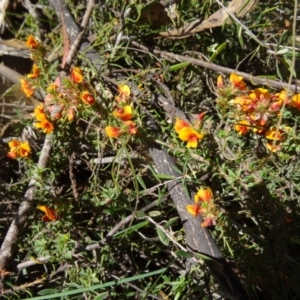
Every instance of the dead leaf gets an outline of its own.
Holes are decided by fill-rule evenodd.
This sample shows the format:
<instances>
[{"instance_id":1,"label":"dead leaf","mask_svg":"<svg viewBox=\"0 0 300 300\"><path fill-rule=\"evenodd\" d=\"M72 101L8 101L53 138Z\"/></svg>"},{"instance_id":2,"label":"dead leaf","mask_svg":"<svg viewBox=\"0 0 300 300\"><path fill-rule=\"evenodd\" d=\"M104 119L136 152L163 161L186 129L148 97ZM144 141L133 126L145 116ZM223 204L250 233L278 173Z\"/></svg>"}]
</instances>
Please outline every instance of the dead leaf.
<instances>
[{"instance_id":1,"label":"dead leaf","mask_svg":"<svg viewBox=\"0 0 300 300\"><path fill-rule=\"evenodd\" d=\"M168 14L163 5L158 2L153 2L143 8L141 12L141 16L139 22L141 24L149 24L154 27L158 27L159 26L164 25L170 22L170 18L169 18Z\"/></svg>"},{"instance_id":2,"label":"dead leaf","mask_svg":"<svg viewBox=\"0 0 300 300\"><path fill-rule=\"evenodd\" d=\"M177 39L181 39L189 36L195 33L208 29L220 26L222 26L227 23L228 24L230 23L229 14L230 12L238 17L242 17L254 8L258 2L258 0L232 0L225 9L221 8L217 11L211 15L207 19L202 22L198 19L178 29L174 29L169 31L161 32L158 34L162 37Z\"/></svg>"},{"instance_id":3,"label":"dead leaf","mask_svg":"<svg viewBox=\"0 0 300 300\"><path fill-rule=\"evenodd\" d=\"M1 39L0 44L10 47L18 49L24 49L28 50L28 45L27 47L26 42L18 39L16 39L12 38L14 39L4 40Z\"/></svg>"}]
</instances>

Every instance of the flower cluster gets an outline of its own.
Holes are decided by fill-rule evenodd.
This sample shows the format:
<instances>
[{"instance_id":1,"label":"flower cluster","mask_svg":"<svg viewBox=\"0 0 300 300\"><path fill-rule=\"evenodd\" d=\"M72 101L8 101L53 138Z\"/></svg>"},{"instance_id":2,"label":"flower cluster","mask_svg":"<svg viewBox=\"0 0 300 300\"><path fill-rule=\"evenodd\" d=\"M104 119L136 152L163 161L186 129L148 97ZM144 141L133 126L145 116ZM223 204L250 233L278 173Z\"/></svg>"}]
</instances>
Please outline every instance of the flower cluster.
<instances>
[{"instance_id":1,"label":"flower cluster","mask_svg":"<svg viewBox=\"0 0 300 300\"><path fill-rule=\"evenodd\" d=\"M134 116L134 110L130 101L130 89L128 85L124 84L118 87L119 95L116 97L117 105L116 109L113 111L113 115L115 116L118 121L121 121L121 125L117 127L118 126L107 126L105 129L107 136L113 138L118 138L122 134L127 132L133 135L137 134L137 128L136 124L132 120Z\"/></svg>"},{"instance_id":2,"label":"flower cluster","mask_svg":"<svg viewBox=\"0 0 300 300\"><path fill-rule=\"evenodd\" d=\"M17 140L14 139L14 140L9 141L8 144L10 148L10 150L7 155L9 158L16 159L21 157L24 158L28 157L30 154L31 150L30 146L28 142L24 142Z\"/></svg>"},{"instance_id":3,"label":"flower cluster","mask_svg":"<svg viewBox=\"0 0 300 300\"><path fill-rule=\"evenodd\" d=\"M61 83L59 79L48 86L47 90L48 94L45 99L45 106L39 105L35 110L35 115L37 122L34 124L36 128L40 128L46 133L51 133L53 130L53 123L50 121L58 120L64 115L68 121L72 121L75 117L79 109L85 105L92 106L95 102L95 98L93 94L90 90L89 85L85 82L83 74L79 67L73 67L70 72L70 76L66 78ZM37 80L41 73L41 69L38 65L42 67L43 71L45 71L45 65L44 56L45 52L44 48L34 37L30 35L27 40L26 44L30 49L31 53L31 57L34 62L32 72L25 77L20 79L21 87L22 91L26 94L27 97L31 97L34 94L35 88L38 84Z\"/></svg>"},{"instance_id":4,"label":"flower cluster","mask_svg":"<svg viewBox=\"0 0 300 300\"><path fill-rule=\"evenodd\" d=\"M281 144L286 134L287 130L286 128L278 128L277 124L280 116L280 111L283 105L295 107L300 109L300 95L294 95L291 99L285 90L278 93L273 93L264 88L257 88L252 90L248 89L242 77L232 73L229 78L230 84L225 86L221 76L218 77L217 82L217 92L218 96L217 103L220 109L227 112L230 111L229 115L235 124L234 127L239 135L245 135L249 133L259 134L265 137L267 150L268 149L273 152L280 150Z\"/></svg>"},{"instance_id":5,"label":"flower cluster","mask_svg":"<svg viewBox=\"0 0 300 300\"><path fill-rule=\"evenodd\" d=\"M34 93L37 83L35 80L37 79L41 72L40 67L36 64L42 61L45 53L45 50L43 46L31 35L29 35L26 42L27 47L30 48L30 56L31 58L34 62L32 70L32 73L28 74L27 74L26 78L20 78L21 89L25 94L28 97L32 97Z\"/></svg>"},{"instance_id":6,"label":"flower cluster","mask_svg":"<svg viewBox=\"0 0 300 300\"><path fill-rule=\"evenodd\" d=\"M198 132L199 130L202 126L202 122L204 115L202 112L195 120L194 126L193 126L188 122L184 120L177 118L175 123L174 128L179 137L180 140L187 142L187 147L190 148L196 148L198 145L198 141L203 139L204 138L204 134Z\"/></svg>"},{"instance_id":7,"label":"flower cluster","mask_svg":"<svg viewBox=\"0 0 300 300\"><path fill-rule=\"evenodd\" d=\"M203 227L207 227L213 225L215 225L215 221L218 215L218 213L214 203L213 195L211 190L208 186L204 188L200 188L195 196L194 195L194 200L195 204L186 206L187 211L195 217L200 214L204 220L201 225Z\"/></svg>"},{"instance_id":8,"label":"flower cluster","mask_svg":"<svg viewBox=\"0 0 300 300\"><path fill-rule=\"evenodd\" d=\"M58 85L53 83L48 86L47 90L49 93L45 100L46 105L52 119L60 119L63 115L69 122L73 121L76 115L80 109L84 109L85 105L92 106L95 102L95 98L93 94L90 90L88 83L84 80L84 76L81 69L75 66L71 69L70 76L64 79L64 81Z\"/></svg>"}]
</instances>

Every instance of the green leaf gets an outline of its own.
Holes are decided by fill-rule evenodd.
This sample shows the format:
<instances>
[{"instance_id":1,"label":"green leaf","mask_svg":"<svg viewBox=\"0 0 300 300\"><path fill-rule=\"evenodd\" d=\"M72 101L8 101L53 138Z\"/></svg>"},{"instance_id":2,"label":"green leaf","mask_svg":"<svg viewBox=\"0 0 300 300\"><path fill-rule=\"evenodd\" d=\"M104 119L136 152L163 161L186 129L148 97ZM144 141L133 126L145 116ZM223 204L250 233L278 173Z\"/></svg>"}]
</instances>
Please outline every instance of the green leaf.
<instances>
[{"instance_id":1,"label":"green leaf","mask_svg":"<svg viewBox=\"0 0 300 300\"><path fill-rule=\"evenodd\" d=\"M179 217L173 217L175 218L171 218L165 225L164 223L164 227L167 227L165 228L169 227L179 220Z\"/></svg>"},{"instance_id":2,"label":"green leaf","mask_svg":"<svg viewBox=\"0 0 300 300\"><path fill-rule=\"evenodd\" d=\"M225 42L223 43L215 49L213 54L212 54L210 58L210 62L214 61L217 56L226 48L227 42Z\"/></svg>"},{"instance_id":3,"label":"green leaf","mask_svg":"<svg viewBox=\"0 0 300 300\"><path fill-rule=\"evenodd\" d=\"M137 211L136 213L136 217L137 219L141 219L146 217L146 214L145 213L141 211Z\"/></svg>"},{"instance_id":4,"label":"green leaf","mask_svg":"<svg viewBox=\"0 0 300 300\"><path fill-rule=\"evenodd\" d=\"M117 237L124 234L124 233L129 234L136 231L141 228L147 225L148 225L149 221L147 220L144 221L139 223L132 226L121 231L116 233L114 236L115 237Z\"/></svg>"},{"instance_id":5,"label":"green leaf","mask_svg":"<svg viewBox=\"0 0 300 300\"><path fill-rule=\"evenodd\" d=\"M102 293L95 297L94 300L102 300L107 298L108 294L108 292L103 292L105 293Z\"/></svg>"},{"instance_id":6,"label":"green leaf","mask_svg":"<svg viewBox=\"0 0 300 300\"><path fill-rule=\"evenodd\" d=\"M66 296L82 294L86 292L94 291L102 289L116 285L120 285L124 283L130 282L157 275L164 273L166 271L166 267L155 271L137 275L132 277L112 281L101 284L99 284L85 288L80 288L73 290L68 290L54 294L51 295L51 299L53 299L61 297L66 297ZM49 294L44 296L35 297L31 298L27 298L27 300L45 300L49 299Z\"/></svg>"},{"instance_id":7,"label":"green leaf","mask_svg":"<svg viewBox=\"0 0 300 300\"><path fill-rule=\"evenodd\" d=\"M170 180L174 179L174 176L167 174L157 174L156 172L155 177L158 179L163 179Z\"/></svg>"},{"instance_id":8,"label":"green leaf","mask_svg":"<svg viewBox=\"0 0 300 300\"><path fill-rule=\"evenodd\" d=\"M138 181L142 187L146 190L147 188L141 176L138 175L136 176Z\"/></svg>"},{"instance_id":9,"label":"green leaf","mask_svg":"<svg viewBox=\"0 0 300 300\"><path fill-rule=\"evenodd\" d=\"M165 233L158 227L156 228L159 238L164 245L168 246L169 244L169 240Z\"/></svg>"},{"instance_id":10,"label":"green leaf","mask_svg":"<svg viewBox=\"0 0 300 300\"><path fill-rule=\"evenodd\" d=\"M244 44L242 32L243 32L243 30L242 26L238 26L238 38L241 48L244 48Z\"/></svg>"},{"instance_id":11,"label":"green leaf","mask_svg":"<svg viewBox=\"0 0 300 300\"><path fill-rule=\"evenodd\" d=\"M54 294L58 292L58 290L56 289L45 289L40 291L39 290L38 295L45 295Z\"/></svg>"},{"instance_id":12,"label":"green leaf","mask_svg":"<svg viewBox=\"0 0 300 300\"><path fill-rule=\"evenodd\" d=\"M156 217L161 215L161 212L159 211L151 211L150 213L149 211L149 216L152 217Z\"/></svg>"},{"instance_id":13,"label":"green leaf","mask_svg":"<svg viewBox=\"0 0 300 300\"><path fill-rule=\"evenodd\" d=\"M160 205L162 200L165 195L161 190L160 187L157 192L158 196L158 202L157 206L159 206Z\"/></svg>"},{"instance_id":14,"label":"green leaf","mask_svg":"<svg viewBox=\"0 0 300 300\"><path fill-rule=\"evenodd\" d=\"M192 254L182 250L178 250L176 251L175 252L175 253L177 256L185 258L190 258L194 256Z\"/></svg>"},{"instance_id":15,"label":"green leaf","mask_svg":"<svg viewBox=\"0 0 300 300\"><path fill-rule=\"evenodd\" d=\"M277 76L275 75L259 75L256 77L267 79L276 80L277 78Z\"/></svg>"},{"instance_id":16,"label":"green leaf","mask_svg":"<svg viewBox=\"0 0 300 300\"><path fill-rule=\"evenodd\" d=\"M203 254L198 253L194 253L194 256L198 259L202 259L200 260L211 262L215 262L217 265L217 262L213 259L208 256L207 256Z\"/></svg>"},{"instance_id":17,"label":"green leaf","mask_svg":"<svg viewBox=\"0 0 300 300\"><path fill-rule=\"evenodd\" d=\"M282 55L287 53L288 52L290 51L286 48L282 48L284 49L281 49L275 52L276 55Z\"/></svg>"},{"instance_id":18,"label":"green leaf","mask_svg":"<svg viewBox=\"0 0 300 300\"><path fill-rule=\"evenodd\" d=\"M169 70L170 72L179 70L186 67L191 63L188 62L182 62L184 63L175 64L177 65L170 66Z\"/></svg>"}]
</instances>

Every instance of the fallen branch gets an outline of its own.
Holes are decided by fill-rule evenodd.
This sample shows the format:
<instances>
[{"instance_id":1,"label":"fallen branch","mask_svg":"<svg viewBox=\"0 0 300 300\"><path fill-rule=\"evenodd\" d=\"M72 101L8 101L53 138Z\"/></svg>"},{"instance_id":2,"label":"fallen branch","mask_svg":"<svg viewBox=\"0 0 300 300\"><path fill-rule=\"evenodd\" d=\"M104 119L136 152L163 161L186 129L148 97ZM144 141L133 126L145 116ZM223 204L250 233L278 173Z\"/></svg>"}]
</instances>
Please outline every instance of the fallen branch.
<instances>
[{"instance_id":1,"label":"fallen branch","mask_svg":"<svg viewBox=\"0 0 300 300\"><path fill-rule=\"evenodd\" d=\"M300 86L298 85L289 84L284 82L269 79L256 76L253 76L250 74L238 71L234 69L229 68L225 67L201 60L190 57L159 50L155 49L153 51L135 41L131 41L131 44L149 53L153 53L160 56L168 59L177 61L182 62L188 62L192 64L192 65L196 65L215 71L219 73L230 74L235 73L241 76L255 85L264 85L269 86L273 88L280 89L285 89L294 92L300 91Z\"/></svg>"},{"instance_id":2,"label":"fallen branch","mask_svg":"<svg viewBox=\"0 0 300 300\"><path fill-rule=\"evenodd\" d=\"M12 261L14 257L15 252L17 248L17 244L19 239L22 235L27 224L29 217L32 216L33 207L34 205L33 200L36 188L36 185L40 177L40 176L37 172L32 178L29 183L28 188L24 196L24 198L19 207L17 214L11 224L5 237L0 250L0 269L7 269ZM50 157L50 153L52 146L52 136L48 135L45 140L38 163L37 168L39 171L45 168L47 164Z\"/></svg>"}]
</instances>

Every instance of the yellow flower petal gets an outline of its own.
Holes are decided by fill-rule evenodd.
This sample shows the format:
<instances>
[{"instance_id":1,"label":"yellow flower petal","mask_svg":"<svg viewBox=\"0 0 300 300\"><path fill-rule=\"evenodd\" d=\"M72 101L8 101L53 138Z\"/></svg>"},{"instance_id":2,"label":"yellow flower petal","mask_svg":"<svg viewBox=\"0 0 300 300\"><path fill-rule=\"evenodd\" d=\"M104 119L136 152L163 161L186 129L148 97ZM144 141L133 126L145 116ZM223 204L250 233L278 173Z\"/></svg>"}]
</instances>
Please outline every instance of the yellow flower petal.
<instances>
[{"instance_id":1,"label":"yellow flower petal","mask_svg":"<svg viewBox=\"0 0 300 300\"><path fill-rule=\"evenodd\" d=\"M175 123L174 128L176 132L176 133L180 134L179 133L181 130L182 129L185 127L190 127L190 124L187 122L178 118L176 118L176 122Z\"/></svg>"},{"instance_id":2,"label":"yellow flower petal","mask_svg":"<svg viewBox=\"0 0 300 300\"><path fill-rule=\"evenodd\" d=\"M34 112L34 114L37 120L40 121L44 120L46 117L44 110L44 106L43 104L39 104L39 105L35 107Z\"/></svg>"},{"instance_id":3,"label":"yellow flower petal","mask_svg":"<svg viewBox=\"0 0 300 300\"><path fill-rule=\"evenodd\" d=\"M195 217L201 213L201 207L197 204L193 204L195 205L188 205L186 206L186 210Z\"/></svg>"},{"instance_id":4,"label":"yellow flower petal","mask_svg":"<svg viewBox=\"0 0 300 300\"><path fill-rule=\"evenodd\" d=\"M33 95L34 91L33 87L32 87L28 81L23 78L20 78L21 88L21 90L25 93L27 97L31 97Z\"/></svg>"},{"instance_id":5,"label":"yellow flower petal","mask_svg":"<svg viewBox=\"0 0 300 300\"><path fill-rule=\"evenodd\" d=\"M31 150L30 146L28 142L24 142L20 144L19 148L20 152L20 156L23 157L28 157L30 154Z\"/></svg>"},{"instance_id":6,"label":"yellow flower petal","mask_svg":"<svg viewBox=\"0 0 300 300\"><path fill-rule=\"evenodd\" d=\"M113 113L115 116L123 121L129 121L133 116L132 107L127 105L127 106L123 107L125 108L120 108L114 111Z\"/></svg>"},{"instance_id":7,"label":"yellow flower petal","mask_svg":"<svg viewBox=\"0 0 300 300\"><path fill-rule=\"evenodd\" d=\"M41 120L40 122L34 123L34 126L39 129L42 129L44 133L49 134L54 130L54 127L52 123L45 118L46 119Z\"/></svg>"},{"instance_id":8,"label":"yellow flower petal","mask_svg":"<svg viewBox=\"0 0 300 300\"><path fill-rule=\"evenodd\" d=\"M118 89L119 93L125 96L125 97L129 97L130 95L130 91L131 93L129 86L125 84L121 85L118 87Z\"/></svg>"},{"instance_id":9,"label":"yellow flower petal","mask_svg":"<svg viewBox=\"0 0 300 300\"><path fill-rule=\"evenodd\" d=\"M83 91L80 96L81 99L85 104L92 105L95 103L95 99L91 93L87 91Z\"/></svg>"},{"instance_id":10,"label":"yellow flower petal","mask_svg":"<svg viewBox=\"0 0 300 300\"><path fill-rule=\"evenodd\" d=\"M257 100L268 99L268 101L271 97L271 96L270 92L266 89L262 88L258 88L258 89L253 90L249 93L249 97L254 100L259 101Z\"/></svg>"},{"instance_id":11,"label":"yellow flower petal","mask_svg":"<svg viewBox=\"0 0 300 300\"><path fill-rule=\"evenodd\" d=\"M18 147L20 145L20 141L16 140L10 140L8 143L9 147L12 149Z\"/></svg>"},{"instance_id":12,"label":"yellow flower petal","mask_svg":"<svg viewBox=\"0 0 300 300\"><path fill-rule=\"evenodd\" d=\"M198 140L196 136L192 136L188 141L187 146L187 148L197 148L198 144Z\"/></svg>"},{"instance_id":13,"label":"yellow flower petal","mask_svg":"<svg viewBox=\"0 0 300 300\"><path fill-rule=\"evenodd\" d=\"M117 127L107 126L105 129L105 131L107 135L108 136L112 138L116 138L120 136L123 132L123 130L121 128Z\"/></svg>"},{"instance_id":14,"label":"yellow flower petal","mask_svg":"<svg viewBox=\"0 0 300 300\"><path fill-rule=\"evenodd\" d=\"M197 203L200 201L209 202L212 200L213 196L213 194L210 188L208 187L204 187L206 188L200 188L194 198L196 204Z\"/></svg>"},{"instance_id":15,"label":"yellow flower petal","mask_svg":"<svg viewBox=\"0 0 300 300\"><path fill-rule=\"evenodd\" d=\"M237 134L244 135L248 132L248 130L251 128L249 127L250 123L246 120L241 120L243 121L239 121L239 123L235 125L235 130L239 133Z\"/></svg>"},{"instance_id":16,"label":"yellow flower petal","mask_svg":"<svg viewBox=\"0 0 300 300\"><path fill-rule=\"evenodd\" d=\"M38 68L36 64L34 64L33 67L32 73L28 74L27 73L27 78L31 78L32 79L37 78L40 73L40 69Z\"/></svg>"},{"instance_id":17,"label":"yellow flower petal","mask_svg":"<svg viewBox=\"0 0 300 300\"><path fill-rule=\"evenodd\" d=\"M240 90L244 90L246 88L246 84L243 81L243 77L238 75L234 73L231 74L229 79L232 85L232 87Z\"/></svg>"},{"instance_id":18,"label":"yellow flower petal","mask_svg":"<svg viewBox=\"0 0 300 300\"><path fill-rule=\"evenodd\" d=\"M27 39L26 44L29 48L34 49L36 49L39 45L39 44L32 35L29 35Z\"/></svg>"},{"instance_id":19,"label":"yellow flower petal","mask_svg":"<svg viewBox=\"0 0 300 300\"><path fill-rule=\"evenodd\" d=\"M276 128L272 129L270 129L266 131L265 136L267 139L275 141L278 141L283 139L282 132L281 130L276 130Z\"/></svg>"},{"instance_id":20,"label":"yellow flower petal","mask_svg":"<svg viewBox=\"0 0 300 300\"><path fill-rule=\"evenodd\" d=\"M295 108L300 109L300 94L296 94L292 97L291 106Z\"/></svg>"},{"instance_id":21,"label":"yellow flower petal","mask_svg":"<svg viewBox=\"0 0 300 300\"><path fill-rule=\"evenodd\" d=\"M44 212L45 214L45 216L43 216L43 220L49 222L49 221L53 221L57 220L57 214L55 209L52 209L46 206L42 205L38 206L37 205L37 209L38 209Z\"/></svg>"},{"instance_id":22,"label":"yellow flower petal","mask_svg":"<svg viewBox=\"0 0 300 300\"><path fill-rule=\"evenodd\" d=\"M188 142L187 147L190 148L196 148L198 143L198 140L200 140L205 136L201 134L197 132L197 131L190 127L185 127L181 129L179 133L179 137L182 141L186 141Z\"/></svg>"},{"instance_id":23,"label":"yellow flower petal","mask_svg":"<svg viewBox=\"0 0 300 300\"><path fill-rule=\"evenodd\" d=\"M217 87L220 88L224 87L224 84L223 79L221 75L219 75L217 79Z\"/></svg>"},{"instance_id":24,"label":"yellow flower petal","mask_svg":"<svg viewBox=\"0 0 300 300\"><path fill-rule=\"evenodd\" d=\"M78 67L73 67L71 71L71 72L70 76L73 82L78 83L82 83L83 81L83 75L81 69Z\"/></svg>"}]
</instances>

